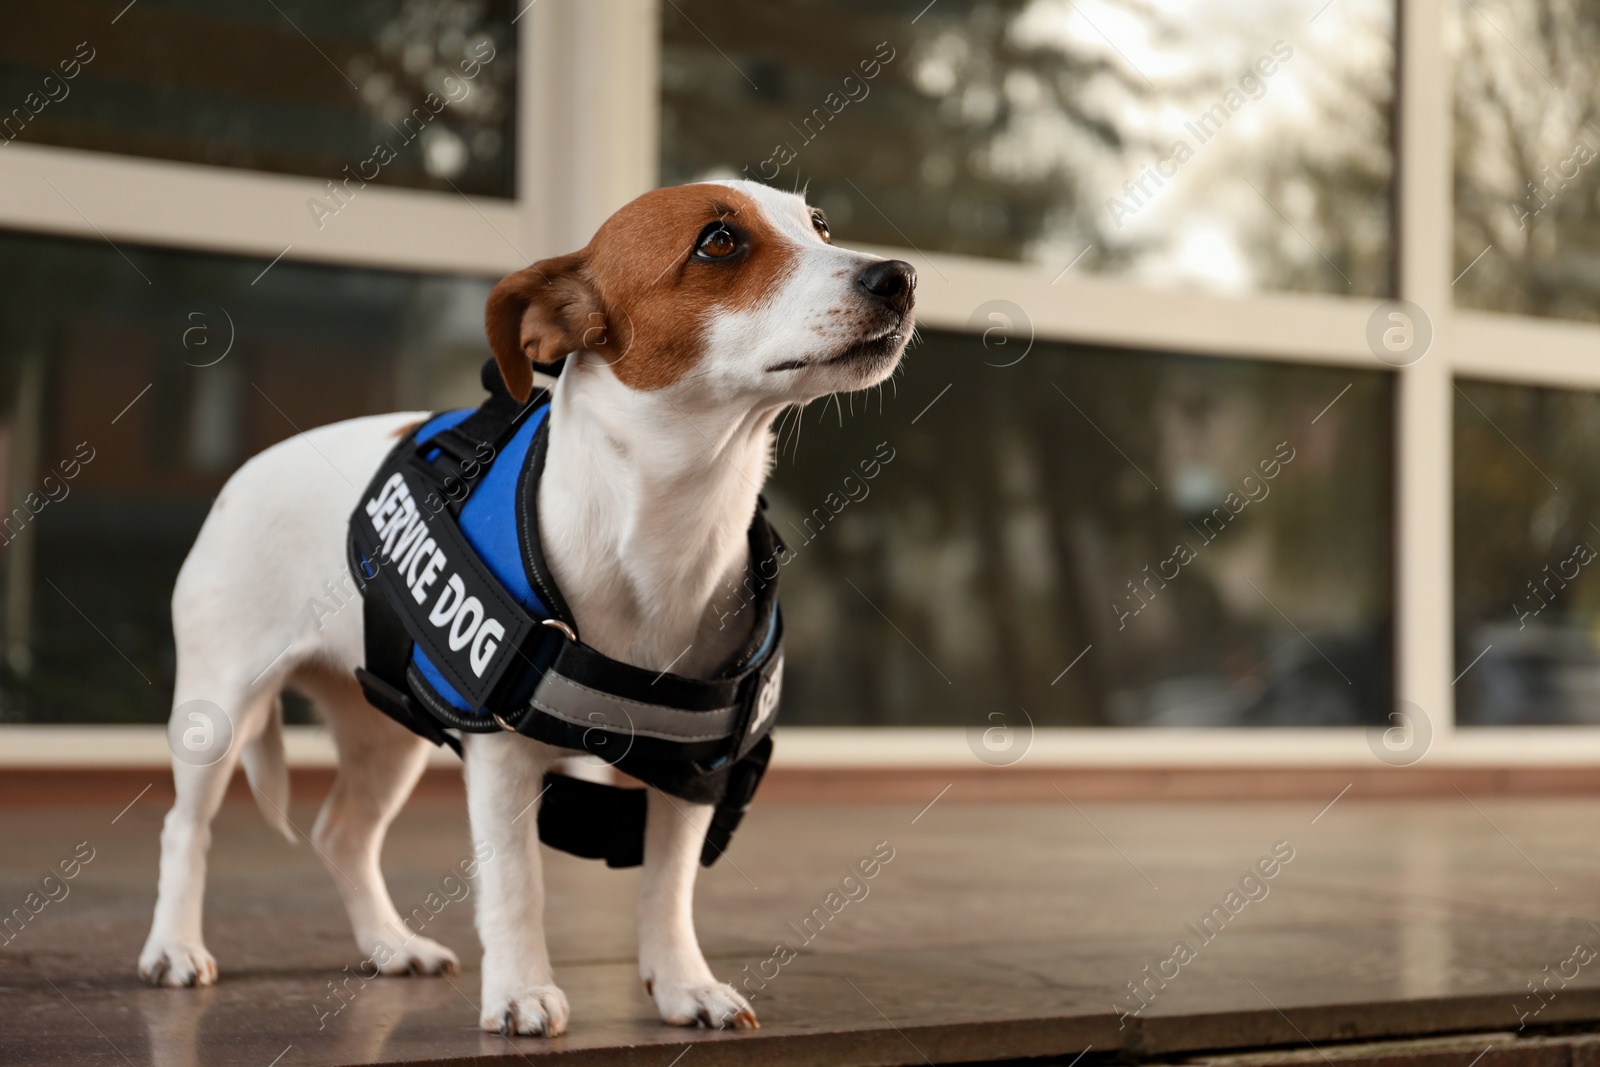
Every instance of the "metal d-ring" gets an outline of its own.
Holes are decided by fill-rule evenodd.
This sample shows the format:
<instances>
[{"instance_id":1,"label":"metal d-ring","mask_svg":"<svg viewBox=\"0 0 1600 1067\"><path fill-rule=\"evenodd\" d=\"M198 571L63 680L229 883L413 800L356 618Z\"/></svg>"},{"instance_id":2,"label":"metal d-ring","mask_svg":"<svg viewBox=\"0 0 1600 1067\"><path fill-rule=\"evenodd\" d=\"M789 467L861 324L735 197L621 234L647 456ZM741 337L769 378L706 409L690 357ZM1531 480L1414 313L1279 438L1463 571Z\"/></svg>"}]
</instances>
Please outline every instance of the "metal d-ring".
<instances>
[{"instance_id":1,"label":"metal d-ring","mask_svg":"<svg viewBox=\"0 0 1600 1067\"><path fill-rule=\"evenodd\" d=\"M514 733L518 732L515 727L511 726L506 720L496 713L491 713L491 717L495 724L505 731Z\"/></svg>"},{"instance_id":2,"label":"metal d-ring","mask_svg":"<svg viewBox=\"0 0 1600 1067\"><path fill-rule=\"evenodd\" d=\"M579 639L575 631L569 625L557 618L548 618L541 620L542 625L556 629L571 641L577 643Z\"/></svg>"}]
</instances>

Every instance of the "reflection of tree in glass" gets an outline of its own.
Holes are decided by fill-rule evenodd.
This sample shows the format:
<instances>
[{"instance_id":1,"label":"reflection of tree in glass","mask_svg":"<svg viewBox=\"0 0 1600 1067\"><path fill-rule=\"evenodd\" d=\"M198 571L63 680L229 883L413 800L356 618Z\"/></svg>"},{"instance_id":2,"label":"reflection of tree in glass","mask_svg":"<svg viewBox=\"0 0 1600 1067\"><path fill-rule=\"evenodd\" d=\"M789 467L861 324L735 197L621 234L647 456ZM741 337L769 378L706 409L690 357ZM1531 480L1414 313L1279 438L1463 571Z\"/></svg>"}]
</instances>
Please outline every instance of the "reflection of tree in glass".
<instances>
[{"instance_id":1,"label":"reflection of tree in glass","mask_svg":"<svg viewBox=\"0 0 1600 1067\"><path fill-rule=\"evenodd\" d=\"M19 131L25 142L309 176L343 183L348 172L380 184L450 190L446 177L468 194L511 196L511 123L516 66L512 0L386 0L382 2L328 3L315 0L207 0L142 0L110 31L101 4L11 5L4 29L6 56L0 67L0 96L13 108L46 83L62 86L58 64L86 39L100 47L70 80L70 92ZM380 141L389 143L397 157L376 172L362 165ZM403 148L405 119L420 107L427 119L413 121L428 132ZM461 63L483 63L475 78L463 81ZM5 136L20 134L14 121Z\"/></svg>"},{"instance_id":2,"label":"reflection of tree in glass","mask_svg":"<svg viewBox=\"0 0 1600 1067\"><path fill-rule=\"evenodd\" d=\"M1032 0L945 0L910 26L920 4L900 2L871 13L843 2L742 4L718 0L682 0L682 17L667 11L664 27L664 181L687 181L711 171L755 178L778 145L789 145L797 156L774 183L809 181L811 199L834 212L836 226L853 239L1015 259L1046 229L1103 246L1104 206L1083 194L1075 157L1121 153L1127 146L1104 97L1148 92L1147 84L1114 56L1018 36L1015 25ZM868 95L823 121L807 120L841 84L886 40L895 56L866 87ZM755 86L708 46L693 25L704 26ZM872 116L850 114L850 110L871 107Z\"/></svg>"},{"instance_id":3,"label":"reflection of tree in glass","mask_svg":"<svg viewBox=\"0 0 1600 1067\"><path fill-rule=\"evenodd\" d=\"M1600 50L1600 8L1573 0L1536 0L1530 3L1483 0L1459 8L1454 78L1455 214L1454 247L1455 271L1467 271L1455 285L1456 299L1475 307L1573 319L1600 320L1600 140L1600 78L1593 59Z\"/></svg>"},{"instance_id":4,"label":"reflection of tree in glass","mask_svg":"<svg viewBox=\"0 0 1600 1067\"><path fill-rule=\"evenodd\" d=\"M422 152L421 164L428 177L439 181L456 178L473 166L500 169L506 147L501 132L515 81L515 56L508 50L509 38L501 11L487 18L482 0L407 0L395 16L379 26L371 36L371 47L358 52L350 61L350 75L360 87L363 103L386 125L401 128L417 108L444 109L429 121L413 150ZM429 93L435 97L434 108L423 107ZM399 141L389 141L398 150Z\"/></svg>"},{"instance_id":5,"label":"reflection of tree in glass","mask_svg":"<svg viewBox=\"0 0 1600 1067\"><path fill-rule=\"evenodd\" d=\"M1262 156L1261 192L1275 209L1255 216L1246 238L1257 272L1281 289L1330 291L1350 295L1386 295L1392 292L1391 194L1393 177L1393 55L1390 12L1365 13L1373 23L1354 35L1369 47L1327 53L1299 69L1319 103L1315 109L1320 115L1337 111L1339 122L1284 123L1275 142ZM1285 225L1280 210L1293 225Z\"/></svg>"},{"instance_id":6,"label":"reflection of tree in glass","mask_svg":"<svg viewBox=\"0 0 1600 1067\"><path fill-rule=\"evenodd\" d=\"M787 721L982 724L991 710L1016 718L1019 704L1040 724L1244 723L1381 721L1387 693L1388 568L1387 379L1332 370L1039 345L1026 361L1005 369L974 367L974 341L933 333L912 355L918 402L902 396L837 424L809 415L798 462L782 462L771 487L772 515L796 552L784 589L792 666ZM1197 526L1285 439L1298 454L1271 482L1271 495L1238 511L1209 545ZM886 438L899 454L871 485L871 496L808 530L799 528L856 463ZM1182 542L1199 555L1171 581L1144 580ZM1351 682L1329 667L1249 584L1247 577L1314 638ZM1121 629L1113 604L1139 605L1129 580L1151 601ZM908 420L952 379L956 387L910 426ZM1313 427L1309 422L1349 383L1351 391ZM1063 676L1061 671L1091 643L1094 649Z\"/></svg>"},{"instance_id":7,"label":"reflection of tree in glass","mask_svg":"<svg viewBox=\"0 0 1600 1067\"><path fill-rule=\"evenodd\" d=\"M836 232L848 239L989 257L1066 264L1083 253L1080 269L1242 289L1291 287L1376 293L1387 290L1391 12L1381 4L1350 0L1309 31L1299 6L1267 0L1240 5L1200 0L1177 6L1124 0L1085 5L1061 0L944 0L910 21L926 4L909 0L868 10L839 0L742 4L721 0L686 0L663 17L663 179L671 183L715 176L754 176L785 187L808 184L811 198L833 214ZM857 67L883 41L895 51L875 79L861 85ZM1332 268L1281 220L1279 208L1338 264ZM1346 95L1354 86L1366 99L1352 110ZM1212 123L1202 135L1189 127L1208 114ZM1264 56L1271 75L1250 73ZM1170 164L1179 140L1187 153ZM1296 57L1275 68L1272 55Z\"/></svg>"}]
</instances>

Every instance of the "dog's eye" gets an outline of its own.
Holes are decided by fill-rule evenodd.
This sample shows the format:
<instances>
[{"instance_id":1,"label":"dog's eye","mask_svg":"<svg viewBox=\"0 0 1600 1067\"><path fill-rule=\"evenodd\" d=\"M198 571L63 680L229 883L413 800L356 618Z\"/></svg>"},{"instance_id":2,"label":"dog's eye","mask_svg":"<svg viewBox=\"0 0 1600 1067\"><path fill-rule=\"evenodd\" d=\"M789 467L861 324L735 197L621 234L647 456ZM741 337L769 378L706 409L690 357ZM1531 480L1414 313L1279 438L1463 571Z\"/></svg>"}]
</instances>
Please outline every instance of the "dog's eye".
<instances>
[{"instance_id":1,"label":"dog's eye","mask_svg":"<svg viewBox=\"0 0 1600 1067\"><path fill-rule=\"evenodd\" d=\"M725 224L719 221L707 226L699 236L695 251L696 257L704 259L724 259L738 250L738 241L732 230Z\"/></svg>"},{"instance_id":2,"label":"dog's eye","mask_svg":"<svg viewBox=\"0 0 1600 1067\"><path fill-rule=\"evenodd\" d=\"M818 234L825 243L831 243L831 236L827 220L821 211L812 211L811 220L814 228Z\"/></svg>"}]
</instances>

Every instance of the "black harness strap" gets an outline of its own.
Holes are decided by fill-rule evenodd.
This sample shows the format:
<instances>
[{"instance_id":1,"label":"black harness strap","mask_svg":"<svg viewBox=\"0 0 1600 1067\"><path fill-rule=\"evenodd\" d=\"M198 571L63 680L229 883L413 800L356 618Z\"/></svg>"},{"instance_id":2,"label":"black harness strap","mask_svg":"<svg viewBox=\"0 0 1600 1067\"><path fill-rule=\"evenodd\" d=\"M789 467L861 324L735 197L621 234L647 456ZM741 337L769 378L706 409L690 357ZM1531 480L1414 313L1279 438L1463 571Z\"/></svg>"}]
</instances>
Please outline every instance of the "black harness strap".
<instances>
[{"instance_id":1,"label":"black harness strap","mask_svg":"<svg viewBox=\"0 0 1600 1067\"><path fill-rule=\"evenodd\" d=\"M486 401L459 423L435 434L427 441L430 448L438 448L442 454L429 465L453 514L458 515L475 482L487 469L506 442L528 415L548 400L547 390L535 389L526 404L520 404L507 392L495 363L491 359L481 369L480 380L488 396ZM559 375L563 361L551 369L550 374Z\"/></svg>"},{"instance_id":2,"label":"black harness strap","mask_svg":"<svg viewBox=\"0 0 1600 1067\"><path fill-rule=\"evenodd\" d=\"M612 868L639 866L643 860L643 830L647 814L646 790L611 787L565 775L547 774L538 816L539 837L546 845L583 858L604 860ZM639 834L617 832L617 827L635 827L640 829Z\"/></svg>"},{"instance_id":3,"label":"black harness strap","mask_svg":"<svg viewBox=\"0 0 1600 1067\"><path fill-rule=\"evenodd\" d=\"M460 741L445 731L437 720L416 707L405 684L406 670L409 664L411 641L399 617L386 597L379 595L363 595L366 666L355 670L356 677L368 702L398 723L437 745L447 745L459 756L463 753Z\"/></svg>"}]
</instances>

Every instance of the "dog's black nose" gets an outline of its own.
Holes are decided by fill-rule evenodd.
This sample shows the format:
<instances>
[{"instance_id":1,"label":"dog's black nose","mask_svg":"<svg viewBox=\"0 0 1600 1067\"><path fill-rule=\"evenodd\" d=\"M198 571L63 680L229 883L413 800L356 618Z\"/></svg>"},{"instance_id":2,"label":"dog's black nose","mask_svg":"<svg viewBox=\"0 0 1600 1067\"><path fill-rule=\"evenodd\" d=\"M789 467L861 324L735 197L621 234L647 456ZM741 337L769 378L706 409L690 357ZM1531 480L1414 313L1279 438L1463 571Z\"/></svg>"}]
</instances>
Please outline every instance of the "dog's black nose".
<instances>
[{"instance_id":1,"label":"dog's black nose","mask_svg":"<svg viewBox=\"0 0 1600 1067\"><path fill-rule=\"evenodd\" d=\"M909 263L898 260L887 260L874 263L863 270L858 278L859 285L868 293L901 314L905 313L910 306L917 279L915 270Z\"/></svg>"}]
</instances>

